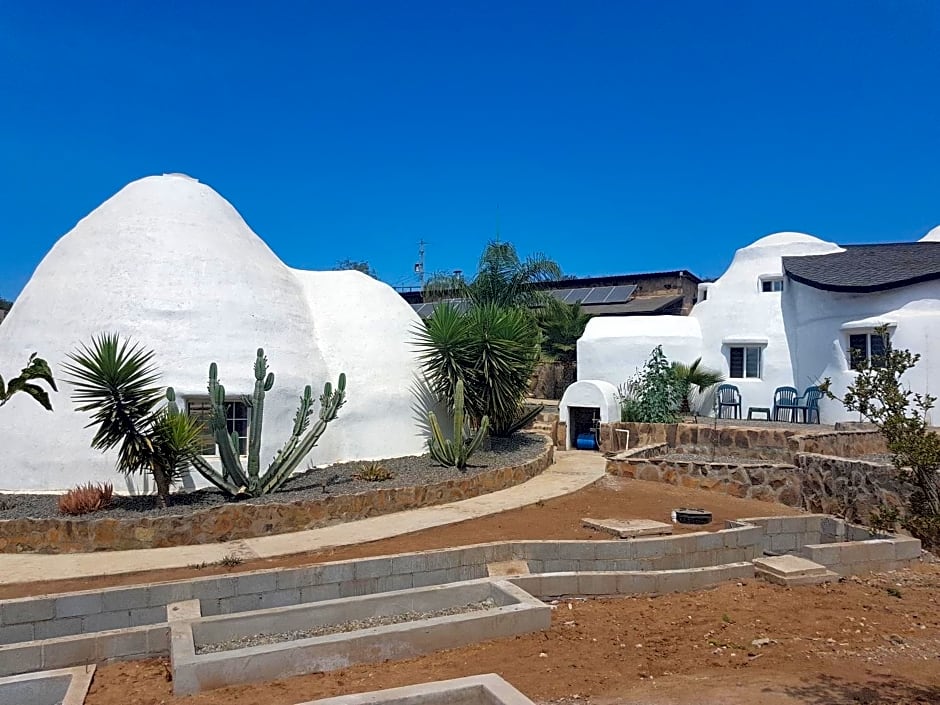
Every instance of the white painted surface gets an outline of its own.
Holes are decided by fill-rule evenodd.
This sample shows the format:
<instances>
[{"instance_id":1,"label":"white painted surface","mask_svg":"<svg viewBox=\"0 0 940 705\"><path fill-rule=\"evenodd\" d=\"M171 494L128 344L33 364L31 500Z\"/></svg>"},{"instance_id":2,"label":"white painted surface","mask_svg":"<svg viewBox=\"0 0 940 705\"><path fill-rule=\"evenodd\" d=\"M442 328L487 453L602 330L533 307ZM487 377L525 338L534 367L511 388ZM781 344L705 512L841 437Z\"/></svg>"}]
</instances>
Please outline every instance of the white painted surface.
<instances>
[{"instance_id":1,"label":"white painted surface","mask_svg":"<svg viewBox=\"0 0 940 705\"><path fill-rule=\"evenodd\" d=\"M839 246L801 233L776 233L737 251L729 268L718 280L700 285L700 295L707 290L707 299L696 304L689 317L664 316L646 317L610 317L591 320L578 344L578 379L595 378L619 385L643 365L655 344L661 344L668 359L690 363L700 355L704 364L730 375L729 347L755 344L762 348L761 378L727 379L740 389L744 414L750 406L771 407L775 388L793 385L801 391L831 376L835 393L841 395L854 377L848 366L848 337L851 332L861 332L882 322L895 324L893 343L923 355L917 369L904 380L915 390L940 395L940 358L930 354L940 343L940 282L932 281L882 292L847 294L820 290L785 279L783 292L762 292L761 278L782 276L782 256L816 255L843 251ZM822 423L858 419L838 403L822 399L820 406ZM934 228L922 240L940 240L940 228ZM708 402L698 411L711 413Z\"/></svg>"},{"instance_id":2,"label":"white painted surface","mask_svg":"<svg viewBox=\"0 0 940 705\"><path fill-rule=\"evenodd\" d=\"M215 360L230 398L252 392L255 349L264 347L277 382L266 398L261 460L264 467L289 434L300 393L308 382L318 397L325 380L335 381L339 371L347 371L349 401L301 468L311 463L423 453L425 445L412 404L411 383L417 368L406 342L419 318L392 288L361 275L346 273L300 273L285 266L225 199L207 186L182 175L165 175L132 182L82 220L44 258L0 329L0 374L15 375L34 350L50 362L60 386L51 415L20 394L0 410L0 491L62 490L82 482L112 481L118 491L125 489L123 477L114 471L114 453L103 455L89 448L93 430L84 428L88 417L73 410L61 368L67 353L99 332L117 332L154 350L164 383L175 387L178 396L205 395L208 365ZM140 491L140 478L135 478L129 490Z\"/></svg>"},{"instance_id":3,"label":"white painted surface","mask_svg":"<svg viewBox=\"0 0 940 705\"><path fill-rule=\"evenodd\" d=\"M568 424L571 407L585 407L598 409L601 422L606 423L620 421L620 412L616 387L610 383L602 380L579 380L568 386L559 404L559 422ZM566 435L566 449L571 449L571 435L570 431Z\"/></svg>"}]
</instances>

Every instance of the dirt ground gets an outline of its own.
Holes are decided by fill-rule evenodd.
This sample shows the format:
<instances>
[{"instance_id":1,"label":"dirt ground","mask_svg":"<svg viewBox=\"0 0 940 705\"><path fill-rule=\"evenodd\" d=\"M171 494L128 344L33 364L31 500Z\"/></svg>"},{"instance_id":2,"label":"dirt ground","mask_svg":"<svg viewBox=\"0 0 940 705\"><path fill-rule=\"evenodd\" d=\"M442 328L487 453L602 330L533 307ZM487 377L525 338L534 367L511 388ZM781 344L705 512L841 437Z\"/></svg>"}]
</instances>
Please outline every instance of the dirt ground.
<instances>
[{"instance_id":1,"label":"dirt ground","mask_svg":"<svg viewBox=\"0 0 940 705\"><path fill-rule=\"evenodd\" d=\"M680 488L660 483L608 477L589 487L572 494L507 512L364 544L270 559L247 560L233 568L214 566L154 571L86 579L56 580L23 584L0 585L0 599L171 580L277 567L292 567L324 562L513 539L608 539L612 537L583 527L581 518L644 518L669 522L671 510L678 507L701 507L713 512L713 521L710 525L687 527L675 525L675 532L723 529L725 520L753 516L792 514L799 511L782 505L752 500L744 500L709 491ZM101 553L101 561L107 561L107 553Z\"/></svg>"},{"instance_id":2,"label":"dirt ground","mask_svg":"<svg viewBox=\"0 0 940 705\"><path fill-rule=\"evenodd\" d=\"M99 666L86 705L292 705L319 698L491 672L498 673L539 704L568 705L896 705L940 703L940 614L936 608L940 587L940 565L927 562L913 569L826 585L788 589L750 580L693 593L596 600L566 600L556 605L550 631L484 643L401 662L363 666L254 685L235 686L185 698L173 697L167 662L154 660ZM69 590L285 565L292 565L499 540L537 538L596 539L605 537L581 526L581 517L651 518L668 521L670 510L680 506L702 506L715 514L709 530L721 528L726 518L794 513L792 508L634 480L609 478L569 496L501 514L367 544L267 561L249 561L236 568L166 571L99 579L3 587L0 596Z\"/></svg>"},{"instance_id":3,"label":"dirt ground","mask_svg":"<svg viewBox=\"0 0 940 705\"><path fill-rule=\"evenodd\" d=\"M315 674L262 684L225 688L184 698L174 698L164 662L154 660L99 666L86 705L288 705L313 699L489 672L497 672L537 703L604 705L895 705L940 703L940 615L937 611L937 596L940 592L940 566L931 563L912 569L829 585L787 589L752 580L688 594L596 600L565 600L556 605L550 631L489 642L390 664L360 666L326 674Z\"/></svg>"}]
</instances>

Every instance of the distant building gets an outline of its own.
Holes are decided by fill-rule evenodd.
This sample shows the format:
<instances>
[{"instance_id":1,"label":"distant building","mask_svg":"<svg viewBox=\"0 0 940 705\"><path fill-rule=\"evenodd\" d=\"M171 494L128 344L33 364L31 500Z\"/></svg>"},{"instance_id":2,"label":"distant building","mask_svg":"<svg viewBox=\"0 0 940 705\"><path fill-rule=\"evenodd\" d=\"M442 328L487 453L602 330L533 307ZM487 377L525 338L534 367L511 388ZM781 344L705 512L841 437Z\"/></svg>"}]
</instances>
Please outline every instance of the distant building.
<instances>
[{"instance_id":1,"label":"distant building","mask_svg":"<svg viewBox=\"0 0 940 705\"><path fill-rule=\"evenodd\" d=\"M580 302L584 311L595 316L687 315L697 301L698 289L703 280L687 270L566 279L534 285L539 289L551 292L553 296L568 303ZM421 290L417 288L399 289L401 294L423 318L429 317L437 303L425 302Z\"/></svg>"}]
</instances>

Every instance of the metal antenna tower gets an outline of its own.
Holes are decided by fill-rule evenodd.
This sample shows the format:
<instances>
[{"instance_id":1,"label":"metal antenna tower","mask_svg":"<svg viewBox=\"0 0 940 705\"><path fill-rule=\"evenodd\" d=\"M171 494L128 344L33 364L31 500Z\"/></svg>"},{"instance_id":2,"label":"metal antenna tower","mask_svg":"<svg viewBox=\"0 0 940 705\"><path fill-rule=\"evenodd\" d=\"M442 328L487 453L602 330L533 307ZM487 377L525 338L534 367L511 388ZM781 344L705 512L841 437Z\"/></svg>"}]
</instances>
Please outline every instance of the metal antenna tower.
<instances>
[{"instance_id":1,"label":"metal antenna tower","mask_svg":"<svg viewBox=\"0 0 940 705\"><path fill-rule=\"evenodd\" d=\"M423 239L419 241L418 260L414 267L415 272L419 278L421 288L424 289L425 279L425 242Z\"/></svg>"}]
</instances>

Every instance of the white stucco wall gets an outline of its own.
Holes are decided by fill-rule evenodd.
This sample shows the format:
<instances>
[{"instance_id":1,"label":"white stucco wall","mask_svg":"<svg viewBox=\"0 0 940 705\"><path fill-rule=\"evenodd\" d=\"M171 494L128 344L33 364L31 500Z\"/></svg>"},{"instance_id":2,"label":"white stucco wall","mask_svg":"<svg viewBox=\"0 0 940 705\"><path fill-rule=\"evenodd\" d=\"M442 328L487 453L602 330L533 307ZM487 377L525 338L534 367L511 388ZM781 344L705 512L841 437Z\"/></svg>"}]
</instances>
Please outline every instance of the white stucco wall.
<instances>
[{"instance_id":1,"label":"white stucco wall","mask_svg":"<svg viewBox=\"0 0 940 705\"><path fill-rule=\"evenodd\" d=\"M123 477L114 471L114 453L103 455L88 448L93 432L85 427L89 417L74 411L61 368L67 353L99 332L116 332L154 350L164 383L175 387L179 396L205 395L208 366L214 360L230 398L252 392L255 349L264 347L277 382L266 398L261 464L267 463L289 434L298 398L305 384L312 383L317 397L325 380L334 380L341 368L347 372L349 401L309 457L309 463L422 453L425 445L412 412L410 382L417 367L407 354L408 322L419 319L391 288L366 277L295 272L284 265L224 198L207 186L182 175L167 175L134 181L87 216L57 242L37 268L0 330L0 374L15 375L34 350L49 361L60 384L60 393L53 395L54 413L44 411L30 399L15 398L0 410L0 491L62 490L82 482L112 481L117 491L125 488ZM138 477L129 490L141 488Z\"/></svg>"},{"instance_id":2,"label":"white stucco wall","mask_svg":"<svg viewBox=\"0 0 940 705\"><path fill-rule=\"evenodd\" d=\"M848 367L848 333L873 329L880 323L893 324L893 344L922 354L918 368L905 379L912 389L940 396L940 358L933 359L930 353L940 345L940 281L928 282L883 292L852 294L822 291L786 279L783 292L762 292L761 278L782 276L782 257L832 253L842 251L837 245L801 233L776 233L738 250L728 269L718 280L700 286L700 300L687 318L673 316L600 318L592 320L578 344L579 378L597 378L619 385L644 363L655 344L661 344L668 359L689 363L701 355L704 364L730 375L729 349L733 346L756 345L762 348L761 378L727 379L740 389L744 414L749 407L771 407L775 388L794 385L801 391L829 376L833 381L833 390L841 395L854 376ZM824 400L820 404L822 422L857 419L836 402ZM940 228L934 228L922 240L940 240Z\"/></svg>"},{"instance_id":3,"label":"white stucco wall","mask_svg":"<svg viewBox=\"0 0 940 705\"><path fill-rule=\"evenodd\" d=\"M568 386L559 403L559 422L568 424L570 417L570 408L575 407L595 408L599 410L599 418L602 423L616 422L620 420L620 412L616 387L610 383L602 380L579 380ZM566 437L566 448L571 449L571 434L570 429Z\"/></svg>"}]
</instances>

